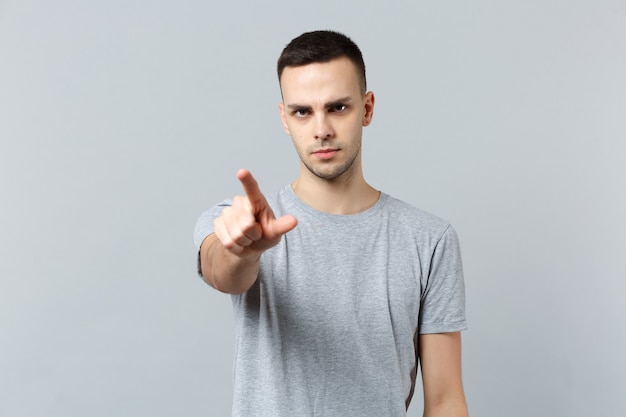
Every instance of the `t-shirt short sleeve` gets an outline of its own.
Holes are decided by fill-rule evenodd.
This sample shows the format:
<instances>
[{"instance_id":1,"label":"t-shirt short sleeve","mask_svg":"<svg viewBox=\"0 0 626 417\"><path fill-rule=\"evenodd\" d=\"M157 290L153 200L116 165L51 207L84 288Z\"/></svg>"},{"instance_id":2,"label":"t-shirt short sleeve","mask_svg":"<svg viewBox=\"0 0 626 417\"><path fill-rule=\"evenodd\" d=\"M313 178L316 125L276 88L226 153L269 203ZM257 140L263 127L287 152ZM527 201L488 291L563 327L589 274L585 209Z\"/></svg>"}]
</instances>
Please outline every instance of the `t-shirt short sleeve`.
<instances>
[{"instance_id":1,"label":"t-shirt short sleeve","mask_svg":"<svg viewBox=\"0 0 626 417\"><path fill-rule=\"evenodd\" d=\"M462 263L459 241L456 233L452 226L448 226L434 249L431 264L421 293L421 315L419 325L419 334L453 332L465 330L467 326L465 316L465 292Z\"/></svg>"}]
</instances>

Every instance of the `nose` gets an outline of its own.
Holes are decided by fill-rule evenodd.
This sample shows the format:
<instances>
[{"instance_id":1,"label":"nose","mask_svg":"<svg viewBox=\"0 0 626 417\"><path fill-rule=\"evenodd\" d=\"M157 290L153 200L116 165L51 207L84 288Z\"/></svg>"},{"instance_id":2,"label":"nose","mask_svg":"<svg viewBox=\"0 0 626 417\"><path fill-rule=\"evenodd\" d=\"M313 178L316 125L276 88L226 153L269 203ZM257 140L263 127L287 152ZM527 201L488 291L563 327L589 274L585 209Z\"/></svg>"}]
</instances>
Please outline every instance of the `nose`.
<instances>
[{"instance_id":1,"label":"nose","mask_svg":"<svg viewBox=\"0 0 626 417\"><path fill-rule=\"evenodd\" d=\"M315 139L319 139L321 140L331 138L334 134L331 124L330 124L326 114L320 114L316 116L315 126L315 130L314 135Z\"/></svg>"}]
</instances>

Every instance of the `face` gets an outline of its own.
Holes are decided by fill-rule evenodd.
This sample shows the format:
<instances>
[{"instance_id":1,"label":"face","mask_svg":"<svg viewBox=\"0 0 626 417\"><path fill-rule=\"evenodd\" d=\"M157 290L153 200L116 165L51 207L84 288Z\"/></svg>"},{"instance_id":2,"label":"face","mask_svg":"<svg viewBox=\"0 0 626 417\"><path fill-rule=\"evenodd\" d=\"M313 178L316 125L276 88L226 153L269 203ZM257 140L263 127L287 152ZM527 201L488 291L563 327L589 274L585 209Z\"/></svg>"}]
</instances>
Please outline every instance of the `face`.
<instances>
[{"instance_id":1,"label":"face","mask_svg":"<svg viewBox=\"0 0 626 417\"><path fill-rule=\"evenodd\" d=\"M348 58L339 58L325 63L316 63L303 66L285 68L280 79L283 101L279 106L283 127L292 138L301 162L301 176L310 175L330 181L350 177L362 167L360 153L363 127L369 125L373 114L374 100L373 92L362 94L358 75L354 65Z\"/></svg>"}]
</instances>

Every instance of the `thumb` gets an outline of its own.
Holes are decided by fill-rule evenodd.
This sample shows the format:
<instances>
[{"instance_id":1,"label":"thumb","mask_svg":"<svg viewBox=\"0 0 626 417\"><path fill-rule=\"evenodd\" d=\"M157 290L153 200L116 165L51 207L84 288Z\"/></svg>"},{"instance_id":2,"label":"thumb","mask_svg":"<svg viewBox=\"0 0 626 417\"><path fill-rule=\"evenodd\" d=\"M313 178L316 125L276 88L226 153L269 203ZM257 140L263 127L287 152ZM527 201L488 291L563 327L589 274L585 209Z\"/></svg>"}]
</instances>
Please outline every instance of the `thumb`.
<instances>
[{"instance_id":1,"label":"thumb","mask_svg":"<svg viewBox=\"0 0 626 417\"><path fill-rule=\"evenodd\" d=\"M296 227L297 223L297 219L292 215L286 215L279 218L273 220L268 226L268 231L270 235L274 237L278 237L292 230Z\"/></svg>"}]
</instances>

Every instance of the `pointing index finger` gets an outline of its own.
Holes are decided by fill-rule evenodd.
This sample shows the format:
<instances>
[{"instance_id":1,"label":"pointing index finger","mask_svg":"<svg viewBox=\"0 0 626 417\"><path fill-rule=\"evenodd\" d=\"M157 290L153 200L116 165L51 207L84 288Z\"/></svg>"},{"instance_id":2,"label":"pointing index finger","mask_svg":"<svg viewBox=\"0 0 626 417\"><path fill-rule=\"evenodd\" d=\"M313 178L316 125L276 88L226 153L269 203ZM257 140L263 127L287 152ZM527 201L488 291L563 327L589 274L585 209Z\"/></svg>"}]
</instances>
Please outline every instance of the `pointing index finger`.
<instances>
[{"instance_id":1,"label":"pointing index finger","mask_svg":"<svg viewBox=\"0 0 626 417\"><path fill-rule=\"evenodd\" d=\"M241 183L248 198L252 204L255 204L265 200L264 196L261 192L259 188L258 184L252 175L247 169L241 169L237 172L237 176Z\"/></svg>"}]
</instances>

